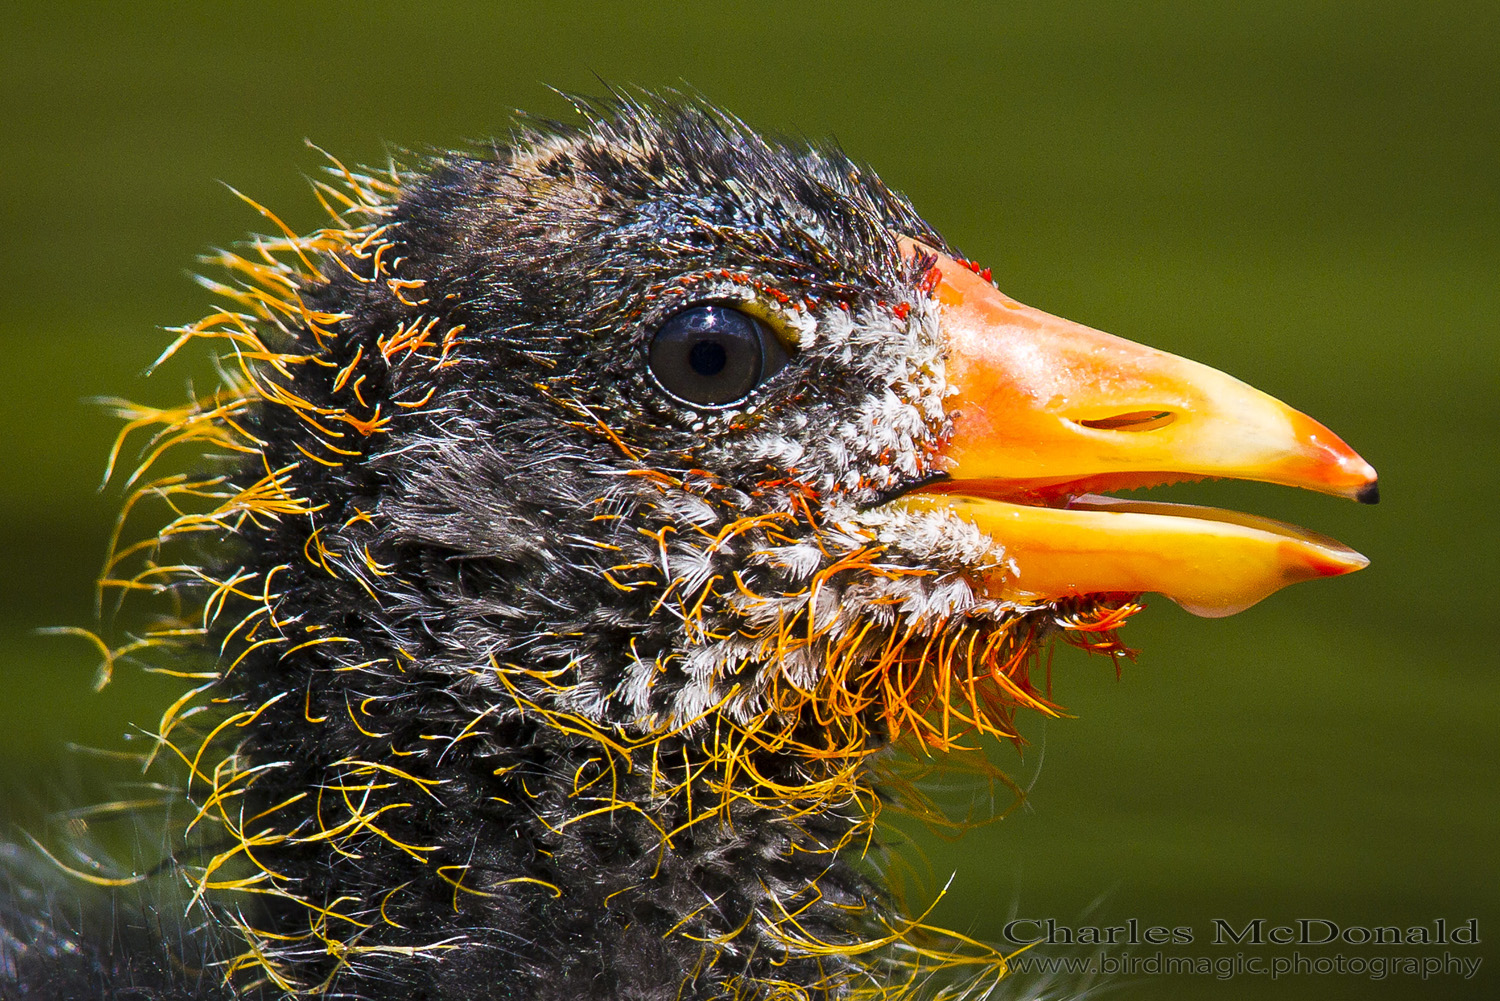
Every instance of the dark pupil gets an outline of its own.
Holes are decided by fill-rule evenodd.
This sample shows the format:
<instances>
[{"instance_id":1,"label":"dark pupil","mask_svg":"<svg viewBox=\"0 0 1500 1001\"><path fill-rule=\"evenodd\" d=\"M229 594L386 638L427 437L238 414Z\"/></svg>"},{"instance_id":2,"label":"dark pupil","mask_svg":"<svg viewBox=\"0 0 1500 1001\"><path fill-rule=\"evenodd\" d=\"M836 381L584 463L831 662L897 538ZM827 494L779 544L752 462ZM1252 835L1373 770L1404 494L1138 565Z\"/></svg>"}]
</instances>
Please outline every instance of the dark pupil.
<instances>
[{"instance_id":1,"label":"dark pupil","mask_svg":"<svg viewBox=\"0 0 1500 1001\"><path fill-rule=\"evenodd\" d=\"M693 345L689 353L689 362L693 370L700 375L707 377L716 375L724 369L727 361L727 354L723 345L715 341L703 340Z\"/></svg>"}]
</instances>

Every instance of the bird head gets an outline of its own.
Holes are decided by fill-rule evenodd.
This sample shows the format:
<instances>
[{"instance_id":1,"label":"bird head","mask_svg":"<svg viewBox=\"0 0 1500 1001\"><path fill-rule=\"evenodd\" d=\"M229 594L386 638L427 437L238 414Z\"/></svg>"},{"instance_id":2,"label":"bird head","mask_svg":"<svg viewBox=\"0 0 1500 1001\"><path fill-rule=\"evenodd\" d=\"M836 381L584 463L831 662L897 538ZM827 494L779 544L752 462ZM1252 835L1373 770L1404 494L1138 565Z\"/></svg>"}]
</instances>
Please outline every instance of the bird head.
<instances>
[{"instance_id":1,"label":"bird head","mask_svg":"<svg viewBox=\"0 0 1500 1001\"><path fill-rule=\"evenodd\" d=\"M1200 614L1229 614L1296 580L1356 570L1364 559L1330 539L1254 516L1097 497L1097 492L1206 476L1258 479L1355 496L1374 491L1375 472L1327 429L1266 395L1209 368L1050 316L1008 299L873 175L831 150L772 145L724 116L695 109L604 117L582 132L531 139L502 157L446 160L398 203L393 227L422 300L402 322L463 329L440 377L400 357L390 369L390 393L423 402L371 462L386 473L376 513L394 541L447 566L421 578L444 611L432 633L462 657L505 649L518 624L536 654L570 672L579 711L619 724L679 722L726 709L745 721L797 691L834 699L905 669L930 696L936 648L964 635L988 652L961 670L990 674L1058 625L1098 622L1142 592L1162 592ZM922 723L917 701L870 697L891 731ZM1034 696L1021 678L1006 698Z\"/></svg>"},{"instance_id":2,"label":"bird head","mask_svg":"<svg viewBox=\"0 0 1500 1001\"><path fill-rule=\"evenodd\" d=\"M584 106L583 126L522 126L509 144L380 176L335 168L319 189L335 221L307 237L282 226L247 251L216 255L235 278L206 283L230 302L180 335L227 345L224 389L183 409L129 412L133 427L159 426L131 500L167 499L172 514L155 536L112 557L104 587L168 594L173 608L142 644L208 650L197 698L234 710L186 741L187 696L164 713L159 734L187 766L186 792L223 841L190 875L198 899L249 891L271 900L261 918L220 911L250 945L231 964L298 988L396 956L434 956L484 929L609 921L691 944L748 997L805 966L819 984L873 949L851 929L891 922L881 891L840 866L877 808L870 758L897 740L944 750L975 731L1015 738L1014 710L1056 711L1028 668L1052 636L1119 653L1113 631L1154 591L1204 615L1230 614L1295 581L1358 570L1365 560L1331 539L1252 515L1102 497L1108 491L1200 477L1251 478L1373 500L1375 472L1323 426L1221 372L1032 310L1010 299L867 169L831 148L770 141L706 107L625 100ZM148 473L161 448L178 442L229 454L228 470L197 477ZM443 910L452 895L453 935L413 945L406 916ZM164 559L183 540L195 555Z\"/></svg>"}]
</instances>

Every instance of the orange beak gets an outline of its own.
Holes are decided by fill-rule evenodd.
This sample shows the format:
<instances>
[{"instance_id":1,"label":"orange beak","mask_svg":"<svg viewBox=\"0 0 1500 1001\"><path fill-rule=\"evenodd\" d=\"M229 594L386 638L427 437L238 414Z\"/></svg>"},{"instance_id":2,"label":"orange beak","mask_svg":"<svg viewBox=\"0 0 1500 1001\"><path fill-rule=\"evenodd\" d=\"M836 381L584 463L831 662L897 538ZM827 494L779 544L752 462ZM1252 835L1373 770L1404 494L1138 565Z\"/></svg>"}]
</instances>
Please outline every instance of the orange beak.
<instances>
[{"instance_id":1,"label":"orange beak","mask_svg":"<svg viewBox=\"0 0 1500 1001\"><path fill-rule=\"evenodd\" d=\"M1197 614L1215 616L1239 612L1291 582L1352 572L1367 565L1366 558L1328 538L1273 520L1185 505L1124 501L1092 494L1206 476L1259 480L1347 496L1372 504L1378 497L1376 471L1340 439L1308 416L1215 369L1040 312L1007 297L963 264L940 255L930 279L944 339L952 432L941 451L950 479L893 502L914 510L951 509L993 537L1006 558L986 585L994 597L1026 603L1085 594L1159 592ZM902 241L907 254L932 253L911 241Z\"/></svg>"}]
</instances>

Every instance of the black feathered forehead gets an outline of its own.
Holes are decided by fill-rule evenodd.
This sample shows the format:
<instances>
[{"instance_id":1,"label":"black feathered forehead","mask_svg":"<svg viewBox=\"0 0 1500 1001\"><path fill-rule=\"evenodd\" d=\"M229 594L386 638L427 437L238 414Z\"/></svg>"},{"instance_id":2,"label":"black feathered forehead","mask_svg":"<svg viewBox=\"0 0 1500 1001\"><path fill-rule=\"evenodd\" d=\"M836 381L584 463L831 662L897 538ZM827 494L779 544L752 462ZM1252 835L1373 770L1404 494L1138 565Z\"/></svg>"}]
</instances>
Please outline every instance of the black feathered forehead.
<instances>
[{"instance_id":1,"label":"black feathered forehead","mask_svg":"<svg viewBox=\"0 0 1500 1001\"><path fill-rule=\"evenodd\" d=\"M705 106L618 100L578 104L584 123L525 128L487 156L445 157L404 193L398 215L405 241L417 243L424 261L446 258L451 270L472 280L502 281L508 265L523 261L532 275L586 276L605 294L620 295L652 285L642 281L641 267L655 268L659 281L716 270L755 269L775 277L778 293L792 299L869 302L907 284L911 276L896 247L896 236L907 235L941 248L946 245L905 199L833 146L764 138L734 118ZM489 291L536 294L540 288L501 288Z\"/></svg>"}]
</instances>

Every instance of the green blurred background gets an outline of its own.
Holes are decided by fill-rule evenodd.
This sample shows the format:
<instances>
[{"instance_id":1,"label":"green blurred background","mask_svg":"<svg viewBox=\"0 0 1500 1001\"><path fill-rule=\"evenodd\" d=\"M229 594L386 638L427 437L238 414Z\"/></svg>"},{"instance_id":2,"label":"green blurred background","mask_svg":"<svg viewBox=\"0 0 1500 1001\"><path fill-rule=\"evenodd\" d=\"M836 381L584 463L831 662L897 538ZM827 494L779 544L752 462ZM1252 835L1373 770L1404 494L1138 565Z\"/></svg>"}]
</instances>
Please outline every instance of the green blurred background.
<instances>
[{"instance_id":1,"label":"green blurred background","mask_svg":"<svg viewBox=\"0 0 1500 1001\"><path fill-rule=\"evenodd\" d=\"M608 82L696 89L759 127L840 139L1022 301L1218 366L1302 408L1337 430L1381 470L1385 502L1373 509L1275 488L1213 483L1165 492L1310 524L1369 554L1373 567L1351 578L1293 588L1230 620L1195 620L1160 598L1125 631L1142 655L1117 681L1110 663L1062 652L1054 665L1055 693L1077 718L1028 726L1029 749L995 756L1033 791L1024 808L961 841L925 846L935 883L957 873L934 919L992 939L1008 917L1193 926L1198 942L1168 954L1290 956L1291 948L1212 946L1212 920L1324 918L1367 927L1478 919L1483 945L1449 950L1487 963L1476 980L1345 977L1124 977L1112 997L1495 997L1500 980L1500 711L1496 497L1500 432L1500 4L1164 3L760 5L420 4L55 5L11 0L0 39L0 476L0 782L9 815L25 818L83 766L66 763L63 742L113 744L132 722L155 720L165 688L127 669L103 696L90 693L94 659L79 641L36 636L35 626L91 623L91 587L117 497L95 490L114 424L85 398L117 394L163 404L180 400L185 369L140 375L168 337L159 327L201 316L208 298L185 277L197 254L261 223L216 182L232 183L304 228L319 220L303 176L320 166L304 136L348 160L382 162L389 146L440 147L504 132L510 108L567 115L548 85L594 93ZM1346 954L1442 954L1443 948L1345 949Z\"/></svg>"}]
</instances>

